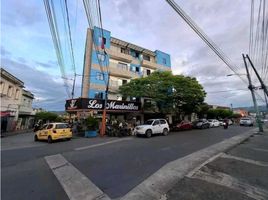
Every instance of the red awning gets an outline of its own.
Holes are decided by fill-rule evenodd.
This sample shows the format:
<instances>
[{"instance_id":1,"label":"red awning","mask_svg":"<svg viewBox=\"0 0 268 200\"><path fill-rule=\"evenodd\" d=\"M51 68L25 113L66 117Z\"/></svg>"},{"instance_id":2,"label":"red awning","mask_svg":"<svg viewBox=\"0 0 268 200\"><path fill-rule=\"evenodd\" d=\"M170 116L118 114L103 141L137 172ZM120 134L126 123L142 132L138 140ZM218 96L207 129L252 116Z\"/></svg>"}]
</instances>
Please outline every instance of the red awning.
<instances>
[{"instance_id":1,"label":"red awning","mask_svg":"<svg viewBox=\"0 0 268 200\"><path fill-rule=\"evenodd\" d=\"M10 116L10 112L8 111L1 111L0 114L1 118L2 117Z\"/></svg>"}]
</instances>

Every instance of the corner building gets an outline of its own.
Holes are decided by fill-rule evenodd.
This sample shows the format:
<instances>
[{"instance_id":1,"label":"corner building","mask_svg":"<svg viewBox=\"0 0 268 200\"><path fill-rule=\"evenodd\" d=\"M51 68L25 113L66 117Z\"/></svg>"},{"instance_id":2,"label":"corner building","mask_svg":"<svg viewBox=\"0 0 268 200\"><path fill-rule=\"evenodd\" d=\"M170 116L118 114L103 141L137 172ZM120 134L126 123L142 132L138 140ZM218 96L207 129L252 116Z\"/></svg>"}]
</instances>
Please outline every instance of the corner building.
<instances>
[{"instance_id":1,"label":"corner building","mask_svg":"<svg viewBox=\"0 0 268 200\"><path fill-rule=\"evenodd\" d=\"M142 108L140 112L135 114L134 115L139 116L143 122L143 114L146 113L143 107L144 102L150 99L142 99L134 97L123 97L117 92L120 86L127 83L132 79L149 76L153 72L157 70L164 71L171 71L171 64L170 55L159 50L152 51L134 44L112 37L110 31L103 30L103 35L101 29L95 26L93 30L88 29L87 34L87 38L84 62L83 80L82 87L82 98L104 99L105 97L106 82L108 81L108 77L107 68L110 74L108 97L109 100L141 102ZM118 115L122 118L122 113L119 112L111 114ZM105 47L106 55L103 50L103 45ZM129 116L133 117L133 114ZM124 116L125 120L126 116Z\"/></svg>"}]
</instances>

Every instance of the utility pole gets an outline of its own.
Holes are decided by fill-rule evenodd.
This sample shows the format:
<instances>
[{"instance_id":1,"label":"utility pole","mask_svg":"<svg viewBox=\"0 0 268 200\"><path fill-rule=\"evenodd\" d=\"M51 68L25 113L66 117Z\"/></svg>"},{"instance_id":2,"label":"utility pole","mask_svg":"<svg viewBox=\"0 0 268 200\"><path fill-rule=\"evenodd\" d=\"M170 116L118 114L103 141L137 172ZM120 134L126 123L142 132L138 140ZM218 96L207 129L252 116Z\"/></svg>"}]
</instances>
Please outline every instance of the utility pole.
<instances>
[{"instance_id":1,"label":"utility pole","mask_svg":"<svg viewBox=\"0 0 268 200\"><path fill-rule=\"evenodd\" d=\"M105 98L103 111L102 120L101 130L100 134L101 132L101 136L102 138L105 134L106 128L106 115L107 105L108 95L109 87L110 75L108 72L107 76L108 75L106 88L105 93Z\"/></svg>"},{"instance_id":2,"label":"utility pole","mask_svg":"<svg viewBox=\"0 0 268 200\"><path fill-rule=\"evenodd\" d=\"M256 75L260 82L262 88L267 96L268 98L268 91L266 86L263 82L263 81L259 75L257 71L250 58L248 55L248 53L246 56L250 63L250 64L254 71Z\"/></svg>"},{"instance_id":3,"label":"utility pole","mask_svg":"<svg viewBox=\"0 0 268 200\"><path fill-rule=\"evenodd\" d=\"M248 88L249 88L251 92L254 105L254 106L256 113L256 118L259 129L259 132L263 132L263 128L260 120L259 111L257 104L256 97L255 98L254 88L252 84L251 79L248 68L246 60L246 56L245 58L244 54L242 54L243 59L245 66L247 74L247 79L248 77L249 84Z\"/></svg>"},{"instance_id":4,"label":"utility pole","mask_svg":"<svg viewBox=\"0 0 268 200\"><path fill-rule=\"evenodd\" d=\"M264 92L264 96L266 104L267 114L268 112L268 105L267 96L266 98L265 94Z\"/></svg>"}]
</instances>

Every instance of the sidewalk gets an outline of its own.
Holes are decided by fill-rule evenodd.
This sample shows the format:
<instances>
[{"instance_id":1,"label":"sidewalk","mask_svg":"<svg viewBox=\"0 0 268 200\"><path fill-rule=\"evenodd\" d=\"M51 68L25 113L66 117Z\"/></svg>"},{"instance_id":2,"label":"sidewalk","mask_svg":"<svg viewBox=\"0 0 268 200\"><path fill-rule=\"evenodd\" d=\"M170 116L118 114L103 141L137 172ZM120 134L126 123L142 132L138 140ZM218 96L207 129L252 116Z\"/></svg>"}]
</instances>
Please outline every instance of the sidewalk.
<instances>
[{"instance_id":1,"label":"sidewalk","mask_svg":"<svg viewBox=\"0 0 268 200\"><path fill-rule=\"evenodd\" d=\"M1 133L1 137L5 137L12 136L20 134L29 133L33 132L33 129L26 129L24 130L18 130L7 132Z\"/></svg>"},{"instance_id":2,"label":"sidewalk","mask_svg":"<svg viewBox=\"0 0 268 200\"><path fill-rule=\"evenodd\" d=\"M175 200L179 199L188 200L247 200L256 199L263 200L268 199L268 129L266 129L263 135L254 135L239 145L224 153L219 154L215 159L188 174L188 175L179 181L162 199Z\"/></svg>"}]
</instances>

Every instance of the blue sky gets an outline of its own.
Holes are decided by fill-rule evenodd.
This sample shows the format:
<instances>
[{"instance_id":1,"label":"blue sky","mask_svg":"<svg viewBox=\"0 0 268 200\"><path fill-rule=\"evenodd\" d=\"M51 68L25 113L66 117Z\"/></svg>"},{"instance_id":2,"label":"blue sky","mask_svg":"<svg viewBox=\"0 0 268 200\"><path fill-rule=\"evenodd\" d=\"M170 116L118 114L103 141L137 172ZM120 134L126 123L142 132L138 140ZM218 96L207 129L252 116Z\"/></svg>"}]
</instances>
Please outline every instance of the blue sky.
<instances>
[{"instance_id":1,"label":"blue sky","mask_svg":"<svg viewBox=\"0 0 268 200\"><path fill-rule=\"evenodd\" d=\"M172 69L175 74L182 74L196 77L205 88L208 93L206 101L211 104L242 106L252 105L249 91L240 91L213 93L219 91L247 88L237 77L225 77L232 72L223 63L186 24L172 9L164 0L137 0L133 1L127 0L119 0L107 1L101 0L103 23L103 27L111 32L112 36L125 40L152 50L158 49L170 54L172 59ZM48 110L64 110L64 104L67 97L61 76L48 24L43 1L35 0L22 1L18 0L1 1L1 66L16 76L24 82L27 89L34 93L35 97L34 106L44 108ZM204 0L200 1L188 0L175 0L215 42L237 66L241 67L240 73L245 73L241 56L242 52L247 53L249 41L249 28L250 0ZM82 74L85 39L87 23L82 0L68 1L70 15L77 73ZM81 94L81 79L78 79L76 87L76 97ZM72 72L70 63L66 63L66 69L67 77L72 78Z\"/></svg>"}]
</instances>

